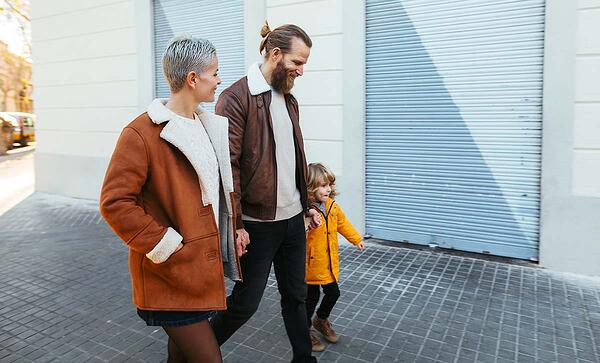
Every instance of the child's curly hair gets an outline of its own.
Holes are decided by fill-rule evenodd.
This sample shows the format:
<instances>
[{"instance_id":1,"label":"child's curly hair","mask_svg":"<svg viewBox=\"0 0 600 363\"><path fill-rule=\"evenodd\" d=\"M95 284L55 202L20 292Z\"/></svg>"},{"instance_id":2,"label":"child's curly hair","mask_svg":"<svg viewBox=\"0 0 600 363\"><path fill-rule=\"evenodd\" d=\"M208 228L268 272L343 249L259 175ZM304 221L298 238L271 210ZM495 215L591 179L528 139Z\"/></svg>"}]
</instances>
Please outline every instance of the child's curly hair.
<instances>
[{"instance_id":1,"label":"child's curly hair","mask_svg":"<svg viewBox=\"0 0 600 363\"><path fill-rule=\"evenodd\" d=\"M336 178L334 174L327 167L320 163L312 163L308 165L308 183L307 187L308 191L308 199L310 204L316 203L315 195L317 188L329 184L331 188L330 198L334 198L337 194L335 187L335 182Z\"/></svg>"}]
</instances>

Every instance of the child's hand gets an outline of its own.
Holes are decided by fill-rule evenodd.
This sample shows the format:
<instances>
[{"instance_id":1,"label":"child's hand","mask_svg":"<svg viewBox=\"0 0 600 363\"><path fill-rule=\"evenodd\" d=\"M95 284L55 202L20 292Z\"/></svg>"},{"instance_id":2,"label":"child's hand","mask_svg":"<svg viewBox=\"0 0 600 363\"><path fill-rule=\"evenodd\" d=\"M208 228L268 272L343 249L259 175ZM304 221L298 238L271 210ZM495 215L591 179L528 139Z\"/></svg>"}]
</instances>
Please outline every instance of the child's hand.
<instances>
[{"instance_id":1,"label":"child's hand","mask_svg":"<svg viewBox=\"0 0 600 363\"><path fill-rule=\"evenodd\" d=\"M361 241L360 243L356 245L359 249L361 252L365 250L365 246L363 242Z\"/></svg>"},{"instance_id":2,"label":"child's hand","mask_svg":"<svg viewBox=\"0 0 600 363\"><path fill-rule=\"evenodd\" d=\"M315 210L311 208L308 212L308 216L310 223L309 222L308 230L312 230L320 226L321 224L321 218L320 213Z\"/></svg>"}]
</instances>

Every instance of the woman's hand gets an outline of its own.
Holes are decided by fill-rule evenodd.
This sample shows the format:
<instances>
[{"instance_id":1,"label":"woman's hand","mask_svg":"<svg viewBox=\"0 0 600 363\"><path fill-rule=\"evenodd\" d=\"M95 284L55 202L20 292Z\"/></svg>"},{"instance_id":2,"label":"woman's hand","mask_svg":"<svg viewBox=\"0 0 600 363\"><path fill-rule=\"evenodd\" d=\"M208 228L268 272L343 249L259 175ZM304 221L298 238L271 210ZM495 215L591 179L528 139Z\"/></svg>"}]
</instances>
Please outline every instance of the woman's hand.
<instances>
[{"instance_id":1,"label":"woman's hand","mask_svg":"<svg viewBox=\"0 0 600 363\"><path fill-rule=\"evenodd\" d=\"M249 235L245 229L241 228L236 230L236 249L237 253L240 258L243 254L247 253L247 245L250 244L250 240Z\"/></svg>"},{"instance_id":2,"label":"woman's hand","mask_svg":"<svg viewBox=\"0 0 600 363\"><path fill-rule=\"evenodd\" d=\"M365 247L364 242L361 241L360 243L356 245L359 249L361 252L365 250Z\"/></svg>"}]
</instances>

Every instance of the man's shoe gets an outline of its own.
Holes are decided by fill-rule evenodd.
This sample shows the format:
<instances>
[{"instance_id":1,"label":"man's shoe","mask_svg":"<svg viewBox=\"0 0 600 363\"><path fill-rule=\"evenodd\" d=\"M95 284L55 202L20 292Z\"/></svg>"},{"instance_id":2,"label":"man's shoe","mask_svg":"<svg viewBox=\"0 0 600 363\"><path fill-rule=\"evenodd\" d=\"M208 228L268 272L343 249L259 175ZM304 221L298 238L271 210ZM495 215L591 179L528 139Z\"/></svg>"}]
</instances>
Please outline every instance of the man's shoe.
<instances>
[{"instance_id":1,"label":"man's shoe","mask_svg":"<svg viewBox=\"0 0 600 363\"><path fill-rule=\"evenodd\" d=\"M320 352L324 351L325 347L325 346L318 338L315 331L312 329L310 329L310 336L312 348L313 353L314 352Z\"/></svg>"},{"instance_id":2,"label":"man's shoe","mask_svg":"<svg viewBox=\"0 0 600 363\"><path fill-rule=\"evenodd\" d=\"M315 317L313 321L313 327L322 334L325 339L331 343L336 343L339 341L339 337L333 329L332 330L331 324L328 319L322 319Z\"/></svg>"}]
</instances>

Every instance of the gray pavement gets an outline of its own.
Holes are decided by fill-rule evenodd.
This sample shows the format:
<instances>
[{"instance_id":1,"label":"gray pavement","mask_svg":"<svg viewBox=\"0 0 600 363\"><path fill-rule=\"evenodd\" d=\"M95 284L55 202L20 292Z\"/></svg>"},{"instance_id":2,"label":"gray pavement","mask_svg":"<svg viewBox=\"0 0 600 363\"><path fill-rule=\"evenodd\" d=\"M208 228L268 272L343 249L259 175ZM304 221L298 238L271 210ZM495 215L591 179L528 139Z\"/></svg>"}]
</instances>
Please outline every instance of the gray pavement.
<instances>
[{"instance_id":1,"label":"gray pavement","mask_svg":"<svg viewBox=\"0 0 600 363\"><path fill-rule=\"evenodd\" d=\"M341 338L338 344L328 345L325 352L316 355L321 362L600 362L600 282L594 279L549 272L538 268L425 251L368 243L364 253L346 245L341 248L341 297L331 319ZM127 249L112 233L98 214L96 203L36 193L0 217L0 362L68 362L131 361L164 362L166 337L160 329L146 326L136 315L132 304L127 262ZM291 354L281 318L275 281L272 275L258 313L222 348L225 362L288 362Z\"/></svg>"},{"instance_id":2,"label":"gray pavement","mask_svg":"<svg viewBox=\"0 0 600 363\"><path fill-rule=\"evenodd\" d=\"M0 216L7 211L34 192L34 154L35 150L33 146L16 148L9 151L9 155L4 155L0 156Z\"/></svg>"}]
</instances>

